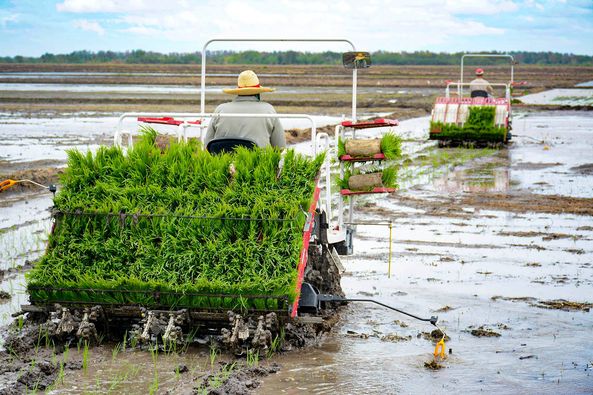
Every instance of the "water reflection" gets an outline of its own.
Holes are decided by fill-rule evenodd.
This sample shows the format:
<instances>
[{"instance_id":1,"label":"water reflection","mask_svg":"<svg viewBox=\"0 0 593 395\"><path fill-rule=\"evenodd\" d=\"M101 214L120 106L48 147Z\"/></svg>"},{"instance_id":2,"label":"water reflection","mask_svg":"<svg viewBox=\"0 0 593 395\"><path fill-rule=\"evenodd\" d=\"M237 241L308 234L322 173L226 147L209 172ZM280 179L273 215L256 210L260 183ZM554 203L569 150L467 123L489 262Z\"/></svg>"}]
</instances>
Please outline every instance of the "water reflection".
<instances>
[{"instance_id":1,"label":"water reflection","mask_svg":"<svg viewBox=\"0 0 593 395\"><path fill-rule=\"evenodd\" d=\"M433 185L437 191L453 193L460 192L505 192L509 191L511 184L510 178L509 157L509 151L505 149L500 151L493 160L478 164L470 168L465 168L455 169L434 180Z\"/></svg>"}]
</instances>

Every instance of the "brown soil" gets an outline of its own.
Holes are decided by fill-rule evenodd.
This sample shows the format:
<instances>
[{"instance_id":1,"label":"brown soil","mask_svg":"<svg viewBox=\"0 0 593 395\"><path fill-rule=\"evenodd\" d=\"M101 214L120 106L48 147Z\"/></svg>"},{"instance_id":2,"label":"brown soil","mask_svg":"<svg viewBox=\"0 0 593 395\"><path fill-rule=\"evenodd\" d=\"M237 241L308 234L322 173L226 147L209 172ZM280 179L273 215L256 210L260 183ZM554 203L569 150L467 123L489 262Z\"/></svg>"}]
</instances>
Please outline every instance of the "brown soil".
<instances>
[{"instance_id":1,"label":"brown soil","mask_svg":"<svg viewBox=\"0 0 593 395\"><path fill-rule=\"evenodd\" d=\"M0 303L3 303L10 300L12 297L13 296L9 293L3 290L0 290Z\"/></svg>"},{"instance_id":2,"label":"brown soil","mask_svg":"<svg viewBox=\"0 0 593 395\"><path fill-rule=\"evenodd\" d=\"M30 166L29 168L11 171L3 167L2 171L0 174L0 181L5 179L20 180L28 179L49 187L50 184L57 184L59 175L63 173L63 168L52 167L40 168L36 168L37 162L27 162L27 164L20 165L24 167L26 165ZM15 185L3 193L20 192L28 190L39 190L42 188L29 182L25 182Z\"/></svg>"},{"instance_id":3,"label":"brown soil","mask_svg":"<svg viewBox=\"0 0 593 395\"><path fill-rule=\"evenodd\" d=\"M83 367L81 361L72 356L65 362L62 353L64 348L61 344L54 347L45 347L45 338L39 335L39 327L35 324L26 324L19 330L17 324L13 324L7 329L4 345L7 351L0 351L0 394L16 394L43 391L53 384L59 376L60 371L79 370Z\"/></svg>"},{"instance_id":4,"label":"brown soil","mask_svg":"<svg viewBox=\"0 0 593 395\"><path fill-rule=\"evenodd\" d=\"M79 92L15 92L5 91L0 93L0 101L5 112L14 112L36 114L45 113L57 115L67 112L77 112L114 113L130 111L172 112L195 112L199 103L199 94L145 94L114 92L83 93ZM426 91L399 94L369 93L358 93L358 107L364 112L397 112L396 118L402 119L429 114L436 96L444 90L445 81L458 75L458 66L376 66L358 73L358 82L360 87L393 88L426 88ZM110 64L84 65L20 64L0 64L0 72L112 72L123 73L146 72L158 74L145 76L123 75L54 79L4 79L4 83L28 83L97 84L114 85L129 84L195 86L200 86L199 65L148 65ZM265 77L265 84L271 86L345 87L351 86L351 73L338 66L271 66L257 66L258 73L287 74L291 77ZM522 65L515 73L516 80L527 80L528 85L515 88L516 95L538 92L549 88L572 87L578 83L593 79L593 67L547 67ZM349 113L351 108L350 93L328 93L299 94L277 93L266 98L280 113L304 113L338 115ZM229 77L208 77L207 85L232 86L236 85L236 76L247 66L237 65L208 65L208 73L231 73ZM592 110L592 106L534 106L516 104L526 112L531 108L553 110L573 109ZM228 99L228 95L215 93L207 95L206 111L211 112L215 106ZM508 67L494 66L488 69L492 80L508 80ZM396 104L390 100L397 96ZM166 73L182 74L173 76Z\"/></svg>"},{"instance_id":5,"label":"brown soil","mask_svg":"<svg viewBox=\"0 0 593 395\"><path fill-rule=\"evenodd\" d=\"M470 334L477 337L499 337L502 335L501 334L490 329L484 328L484 326L480 326L480 327L475 329L471 329Z\"/></svg>"},{"instance_id":6,"label":"brown soil","mask_svg":"<svg viewBox=\"0 0 593 395\"><path fill-rule=\"evenodd\" d=\"M169 64L0 64L0 72L74 72L163 73L163 75L133 76L134 75L105 76L93 79L93 83L100 83L169 85L173 84L200 85L200 65L196 64L179 65ZM351 82L351 72L336 65L218 65L208 64L207 69L208 74L230 73L229 77L207 77L207 85L226 85L233 86L236 82L236 75L246 68L254 69L258 74L290 74L290 78L284 77L267 77L261 82L269 86L315 86L320 85L349 86ZM459 72L459 65L435 66L377 66L358 71L359 86L396 87L444 87L444 80L456 78ZM526 90L539 90L562 87L571 88L581 82L593 80L593 66L555 66L519 65L515 71L515 81L526 81L527 85L515 89L515 93L520 93ZM508 80L508 66L488 66L489 81ZM28 81L24 79L6 80L6 82L71 83L76 84L89 81L82 75L80 78L69 78L62 81L54 79ZM472 68L468 68L468 79ZM173 76L164 73L181 74Z\"/></svg>"},{"instance_id":7,"label":"brown soil","mask_svg":"<svg viewBox=\"0 0 593 395\"><path fill-rule=\"evenodd\" d=\"M444 365L440 364L434 360L430 360L432 361L426 362L424 363L424 367L430 370L439 370L445 367Z\"/></svg>"},{"instance_id":8,"label":"brown soil","mask_svg":"<svg viewBox=\"0 0 593 395\"><path fill-rule=\"evenodd\" d=\"M518 231L514 232L506 231L502 231L497 234L503 236L526 237L542 237L542 240L546 241L559 239L570 238L577 239L581 237L577 235L571 235L560 233L549 233L533 231Z\"/></svg>"},{"instance_id":9,"label":"brown soil","mask_svg":"<svg viewBox=\"0 0 593 395\"><path fill-rule=\"evenodd\" d=\"M591 164L586 164L570 168L570 170L581 174L589 175L593 174L593 163L589 163Z\"/></svg>"},{"instance_id":10,"label":"brown soil","mask_svg":"<svg viewBox=\"0 0 593 395\"><path fill-rule=\"evenodd\" d=\"M448 305L446 305L434 311L437 312L447 312L453 310L455 310L456 309Z\"/></svg>"},{"instance_id":11,"label":"brown soil","mask_svg":"<svg viewBox=\"0 0 593 395\"><path fill-rule=\"evenodd\" d=\"M490 298L494 301L500 300L516 302L531 302L536 300L535 298L531 297L508 297L498 296L494 296Z\"/></svg>"},{"instance_id":12,"label":"brown soil","mask_svg":"<svg viewBox=\"0 0 593 395\"><path fill-rule=\"evenodd\" d=\"M582 198L554 195L542 195L527 193L508 194L496 193L474 193L471 195L465 195L458 204L462 206L470 206L485 209L501 210L521 213L528 212L535 212L555 214L559 213L583 215L593 216L593 198Z\"/></svg>"},{"instance_id":13,"label":"brown soil","mask_svg":"<svg viewBox=\"0 0 593 395\"><path fill-rule=\"evenodd\" d=\"M420 332L417 337L421 337L425 339L426 340L433 341L435 344L443 338L443 333L438 329L436 329L430 332ZM445 334L444 341L449 341L450 337L449 336Z\"/></svg>"},{"instance_id":14,"label":"brown soil","mask_svg":"<svg viewBox=\"0 0 593 395\"><path fill-rule=\"evenodd\" d=\"M562 163L543 163L523 162L519 162L521 163L517 163L512 166L513 169L522 170L538 170L556 166L562 165Z\"/></svg>"},{"instance_id":15,"label":"brown soil","mask_svg":"<svg viewBox=\"0 0 593 395\"><path fill-rule=\"evenodd\" d=\"M574 302L561 299L556 300L544 301L539 301L533 305L537 307L567 311L580 311L589 312L592 307L593 307L593 303L583 302Z\"/></svg>"},{"instance_id":16,"label":"brown soil","mask_svg":"<svg viewBox=\"0 0 593 395\"><path fill-rule=\"evenodd\" d=\"M593 303L589 302L577 302L560 299L544 301L531 297L513 297L493 296L491 299L495 301L502 300L516 302L526 302L533 306L547 309L551 309L567 311L581 311L588 312L593 307ZM562 277L560 283L564 282L567 277Z\"/></svg>"},{"instance_id":17,"label":"brown soil","mask_svg":"<svg viewBox=\"0 0 593 395\"><path fill-rule=\"evenodd\" d=\"M409 336L401 336L395 333L392 333L381 337L381 341L390 342L397 342L408 341L412 339L412 336L408 335Z\"/></svg>"},{"instance_id":18,"label":"brown soil","mask_svg":"<svg viewBox=\"0 0 593 395\"><path fill-rule=\"evenodd\" d=\"M222 362L218 371L205 377L200 385L194 389L194 393L205 393L209 395L242 395L254 393L254 390L258 388L262 383L260 379L269 375L277 373L280 369L279 365L275 363L267 365L249 367L242 365L238 367L236 365Z\"/></svg>"}]
</instances>

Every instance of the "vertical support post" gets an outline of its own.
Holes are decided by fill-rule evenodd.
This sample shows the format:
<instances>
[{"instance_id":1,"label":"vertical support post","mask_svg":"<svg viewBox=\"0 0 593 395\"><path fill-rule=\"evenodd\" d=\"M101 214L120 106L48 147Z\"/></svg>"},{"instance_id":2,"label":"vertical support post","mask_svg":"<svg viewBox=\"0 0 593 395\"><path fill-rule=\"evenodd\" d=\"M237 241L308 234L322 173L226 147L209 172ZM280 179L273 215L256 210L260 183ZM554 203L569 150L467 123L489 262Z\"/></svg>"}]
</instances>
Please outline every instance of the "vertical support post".
<instances>
[{"instance_id":1,"label":"vertical support post","mask_svg":"<svg viewBox=\"0 0 593 395\"><path fill-rule=\"evenodd\" d=\"M352 100L352 122L356 124L357 118L357 68L353 69L353 81Z\"/></svg>"},{"instance_id":2,"label":"vertical support post","mask_svg":"<svg viewBox=\"0 0 593 395\"><path fill-rule=\"evenodd\" d=\"M458 85L459 91L459 97L462 97L463 93L463 86L464 68L464 59L465 55L463 55L461 59L461 63L460 80L460 84Z\"/></svg>"},{"instance_id":3,"label":"vertical support post","mask_svg":"<svg viewBox=\"0 0 593 395\"><path fill-rule=\"evenodd\" d=\"M343 201L343 197L339 195L338 204L338 228L341 232L344 224L344 214L343 212L344 208ZM335 131L335 143L336 151L339 144L339 140L342 134L343 128L341 124L336 126ZM343 161L339 161L339 176L342 180L344 176L344 165ZM342 114L342 121L345 121L345 116Z\"/></svg>"},{"instance_id":4,"label":"vertical support post","mask_svg":"<svg viewBox=\"0 0 593 395\"><path fill-rule=\"evenodd\" d=\"M349 200L349 222L352 223L353 221L353 205L354 207L353 195L350 195L348 196Z\"/></svg>"},{"instance_id":5,"label":"vertical support post","mask_svg":"<svg viewBox=\"0 0 593 395\"><path fill-rule=\"evenodd\" d=\"M389 222L389 246L388 265L388 278L391 278L392 255L392 243L393 225L391 219Z\"/></svg>"}]
</instances>

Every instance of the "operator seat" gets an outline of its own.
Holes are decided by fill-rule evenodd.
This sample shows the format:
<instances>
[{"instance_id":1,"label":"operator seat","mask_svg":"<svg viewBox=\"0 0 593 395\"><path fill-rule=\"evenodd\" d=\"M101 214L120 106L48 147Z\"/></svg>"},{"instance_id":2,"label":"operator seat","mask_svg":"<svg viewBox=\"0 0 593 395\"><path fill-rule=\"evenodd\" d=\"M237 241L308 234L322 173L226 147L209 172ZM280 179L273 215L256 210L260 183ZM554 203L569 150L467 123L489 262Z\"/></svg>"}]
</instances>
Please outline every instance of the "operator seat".
<instances>
[{"instance_id":1,"label":"operator seat","mask_svg":"<svg viewBox=\"0 0 593 395\"><path fill-rule=\"evenodd\" d=\"M470 96L473 98L479 97L488 98L488 92L484 90L475 90L471 92Z\"/></svg>"},{"instance_id":2,"label":"operator seat","mask_svg":"<svg viewBox=\"0 0 593 395\"><path fill-rule=\"evenodd\" d=\"M217 139L214 139L209 142L206 147L206 150L212 154L226 153L234 151L238 147L245 147L250 149L255 147L256 145L253 141L245 139L235 138L221 138Z\"/></svg>"}]
</instances>

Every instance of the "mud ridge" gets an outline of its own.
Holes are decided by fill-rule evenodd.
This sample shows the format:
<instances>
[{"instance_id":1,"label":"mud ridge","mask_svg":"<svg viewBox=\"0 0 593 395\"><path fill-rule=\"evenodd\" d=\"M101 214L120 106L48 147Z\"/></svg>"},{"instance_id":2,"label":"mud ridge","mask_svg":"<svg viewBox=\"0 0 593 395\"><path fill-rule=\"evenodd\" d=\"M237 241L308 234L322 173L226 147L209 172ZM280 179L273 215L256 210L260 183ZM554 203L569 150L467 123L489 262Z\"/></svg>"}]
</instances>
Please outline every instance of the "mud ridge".
<instances>
[{"instance_id":1,"label":"mud ridge","mask_svg":"<svg viewBox=\"0 0 593 395\"><path fill-rule=\"evenodd\" d=\"M247 366L241 365L239 366L235 363L226 363L222 362L218 372L210 374L203 379L201 385L193 389L195 394L222 395L239 395L252 394L262 383L260 379L269 375L277 373L280 369L280 365L273 363L268 365L256 366Z\"/></svg>"}]
</instances>

